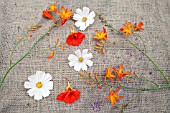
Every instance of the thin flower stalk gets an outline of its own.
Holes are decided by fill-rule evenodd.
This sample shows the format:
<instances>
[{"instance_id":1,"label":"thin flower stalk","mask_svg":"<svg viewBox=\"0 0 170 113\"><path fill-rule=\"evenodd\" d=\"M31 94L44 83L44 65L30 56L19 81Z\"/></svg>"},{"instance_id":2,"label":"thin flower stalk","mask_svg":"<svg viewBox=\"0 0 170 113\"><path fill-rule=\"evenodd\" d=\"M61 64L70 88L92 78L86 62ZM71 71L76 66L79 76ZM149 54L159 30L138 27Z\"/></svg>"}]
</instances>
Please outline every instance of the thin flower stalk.
<instances>
[{"instance_id":1,"label":"thin flower stalk","mask_svg":"<svg viewBox=\"0 0 170 113\"><path fill-rule=\"evenodd\" d=\"M2 85L9 72L11 71L12 68L13 70L13 66L14 67L24 59L34 48L39 42L45 38L45 36L47 36L51 30L56 26L54 25L52 25L46 33L38 39L30 49L19 59L16 63L12 64L3 77L0 82L0 89Z\"/></svg>"},{"instance_id":2,"label":"thin flower stalk","mask_svg":"<svg viewBox=\"0 0 170 113\"><path fill-rule=\"evenodd\" d=\"M146 53L140 49L133 43L127 38L124 39L127 39L130 44L142 53L149 59L149 61L153 62L152 63L158 70L161 74L165 80L167 84L170 84L169 80L168 79L164 74L163 72L157 64L146 54L148 53ZM108 27L112 28L112 31L116 31L117 33L122 34L119 30L117 30L111 25L107 23L107 19L106 21L99 13L98 15L100 20L104 22Z\"/></svg>"}]
</instances>

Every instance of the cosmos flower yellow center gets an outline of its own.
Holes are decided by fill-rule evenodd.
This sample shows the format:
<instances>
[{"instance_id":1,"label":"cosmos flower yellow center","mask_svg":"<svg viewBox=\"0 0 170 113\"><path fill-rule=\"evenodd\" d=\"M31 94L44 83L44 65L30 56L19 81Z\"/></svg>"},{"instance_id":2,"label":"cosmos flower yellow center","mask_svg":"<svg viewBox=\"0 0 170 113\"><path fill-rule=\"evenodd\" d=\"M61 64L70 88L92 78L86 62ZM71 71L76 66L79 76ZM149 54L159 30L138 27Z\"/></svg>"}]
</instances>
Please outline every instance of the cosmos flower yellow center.
<instances>
[{"instance_id":1,"label":"cosmos flower yellow center","mask_svg":"<svg viewBox=\"0 0 170 113\"><path fill-rule=\"evenodd\" d=\"M42 87L42 83L40 82L39 81L36 85L37 88L41 88Z\"/></svg>"},{"instance_id":2,"label":"cosmos flower yellow center","mask_svg":"<svg viewBox=\"0 0 170 113\"><path fill-rule=\"evenodd\" d=\"M83 62L83 58L81 56L78 61L81 62Z\"/></svg>"},{"instance_id":3,"label":"cosmos flower yellow center","mask_svg":"<svg viewBox=\"0 0 170 113\"><path fill-rule=\"evenodd\" d=\"M83 17L82 20L84 22L86 22L87 18L85 17Z\"/></svg>"}]
</instances>

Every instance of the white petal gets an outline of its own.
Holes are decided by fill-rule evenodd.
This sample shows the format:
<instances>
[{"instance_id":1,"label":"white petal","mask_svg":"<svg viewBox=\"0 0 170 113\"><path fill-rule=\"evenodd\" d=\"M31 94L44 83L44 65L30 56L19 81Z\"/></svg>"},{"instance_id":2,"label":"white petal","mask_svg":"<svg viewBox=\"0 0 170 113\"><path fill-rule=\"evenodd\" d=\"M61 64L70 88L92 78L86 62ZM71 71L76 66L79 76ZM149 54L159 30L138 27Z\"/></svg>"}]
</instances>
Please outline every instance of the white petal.
<instances>
[{"instance_id":1,"label":"white petal","mask_svg":"<svg viewBox=\"0 0 170 113\"><path fill-rule=\"evenodd\" d=\"M81 57L81 53L80 49L79 49L75 51L75 53L79 59Z\"/></svg>"},{"instance_id":2,"label":"white petal","mask_svg":"<svg viewBox=\"0 0 170 113\"><path fill-rule=\"evenodd\" d=\"M85 23L86 29L90 24L90 20L88 19Z\"/></svg>"},{"instance_id":3,"label":"white petal","mask_svg":"<svg viewBox=\"0 0 170 113\"><path fill-rule=\"evenodd\" d=\"M84 24L86 23L82 22L82 20L79 21L76 21L75 24L76 27L79 27L83 25Z\"/></svg>"},{"instance_id":4,"label":"white petal","mask_svg":"<svg viewBox=\"0 0 170 113\"><path fill-rule=\"evenodd\" d=\"M84 15L88 15L90 10L88 7L83 7L83 13Z\"/></svg>"},{"instance_id":5,"label":"white petal","mask_svg":"<svg viewBox=\"0 0 170 113\"><path fill-rule=\"evenodd\" d=\"M93 11L91 12L90 13L87 17L89 19L91 19L95 17L95 12Z\"/></svg>"},{"instance_id":6,"label":"white petal","mask_svg":"<svg viewBox=\"0 0 170 113\"><path fill-rule=\"evenodd\" d=\"M49 96L50 92L49 90L43 88L39 89L41 90L41 93L43 97L45 97Z\"/></svg>"},{"instance_id":7,"label":"white petal","mask_svg":"<svg viewBox=\"0 0 170 113\"><path fill-rule=\"evenodd\" d=\"M34 97L35 100L39 100L38 101L42 99L42 95L40 89L38 89L35 94Z\"/></svg>"},{"instance_id":8,"label":"white petal","mask_svg":"<svg viewBox=\"0 0 170 113\"><path fill-rule=\"evenodd\" d=\"M27 89L31 88L35 88L35 84L36 85L34 82L30 82L26 81L24 84L24 87Z\"/></svg>"},{"instance_id":9,"label":"white petal","mask_svg":"<svg viewBox=\"0 0 170 113\"><path fill-rule=\"evenodd\" d=\"M93 57L92 53L88 53L90 54L86 54L86 55L82 57L85 59L90 60L92 57L93 59Z\"/></svg>"},{"instance_id":10,"label":"white petal","mask_svg":"<svg viewBox=\"0 0 170 113\"><path fill-rule=\"evenodd\" d=\"M50 81L52 78L52 76L48 73L47 73L42 81L43 83L46 82Z\"/></svg>"},{"instance_id":11,"label":"white petal","mask_svg":"<svg viewBox=\"0 0 170 113\"><path fill-rule=\"evenodd\" d=\"M85 61L88 66L93 66L93 62L91 60L87 60Z\"/></svg>"},{"instance_id":12,"label":"white petal","mask_svg":"<svg viewBox=\"0 0 170 113\"><path fill-rule=\"evenodd\" d=\"M37 82L41 82L42 76L43 75L46 73L41 71L36 71L36 74Z\"/></svg>"},{"instance_id":13,"label":"white petal","mask_svg":"<svg viewBox=\"0 0 170 113\"><path fill-rule=\"evenodd\" d=\"M35 95L36 91L36 88L31 88L33 89L30 89L26 92L30 95L28 96L32 96L31 97Z\"/></svg>"},{"instance_id":14,"label":"white petal","mask_svg":"<svg viewBox=\"0 0 170 113\"><path fill-rule=\"evenodd\" d=\"M36 75L32 75L28 77L28 80L32 82L37 83L37 80Z\"/></svg>"},{"instance_id":15,"label":"white petal","mask_svg":"<svg viewBox=\"0 0 170 113\"><path fill-rule=\"evenodd\" d=\"M77 61L78 59L78 57L72 54L70 54L68 58L69 61Z\"/></svg>"},{"instance_id":16,"label":"white petal","mask_svg":"<svg viewBox=\"0 0 170 113\"><path fill-rule=\"evenodd\" d=\"M85 30L87 27L84 22L80 27L80 30Z\"/></svg>"},{"instance_id":17,"label":"white petal","mask_svg":"<svg viewBox=\"0 0 170 113\"><path fill-rule=\"evenodd\" d=\"M51 81L43 83L43 87L41 87L49 90L52 90L53 88L53 83L54 82Z\"/></svg>"},{"instance_id":18,"label":"white petal","mask_svg":"<svg viewBox=\"0 0 170 113\"><path fill-rule=\"evenodd\" d=\"M82 66L82 70L85 71L83 70L87 70L87 66L85 62L84 62Z\"/></svg>"},{"instance_id":19,"label":"white petal","mask_svg":"<svg viewBox=\"0 0 170 113\"><path fill-rule=\"evenodd\" d=\"M89 19L89 23L92 24L94 23L94 19Z\"/></svg>"},{"instance_id":20,"label":"white petal","mask_svg":"<svg viewBox=\"0 0 170 113\"><path fill-rule=\"evenodd\" d=\"M77 61L73 61L69 62L69 66L71 67L75 65L78 61L77 59Z\"/></svg>"},{"instance_id":21,"label":"white petal","mask_svg":"<svg viewBox=\"0 0 170 113\"><path fill-rule=\"evenodd\" d=\"M88 49L84 49L82 52L82 57L86 55L88 51Z\"/></svg>"},{"instance_id":22,"label":"white petal","mask_svg":"<svg viewBox=\"0 0 170 113\"><path fill-rule=\"evenodd\" d=\"M76 71L80 71L82 67L82 63L77 62L74 66L74 70Z\"/></svg>"},{"instance_id":23,"label":"white petal","mask_svg":"<svg viewBox=\"0 0 170 113\"><path fill-rule=\"evenodd\" d=\"M78 14L74 14L73 19L76 20L82 20L83 17L82 16Z\"/></svg>"},{"instance_id":24,"label":"white petal","mask_svg":"<svg viewBox=\"0 0 170 113\"><path fill-rule=\"evenodd\" d=\"M76 11L76 13L84 17L84 15L81 9L78 8Z\"/></svg>"}]
</instances>

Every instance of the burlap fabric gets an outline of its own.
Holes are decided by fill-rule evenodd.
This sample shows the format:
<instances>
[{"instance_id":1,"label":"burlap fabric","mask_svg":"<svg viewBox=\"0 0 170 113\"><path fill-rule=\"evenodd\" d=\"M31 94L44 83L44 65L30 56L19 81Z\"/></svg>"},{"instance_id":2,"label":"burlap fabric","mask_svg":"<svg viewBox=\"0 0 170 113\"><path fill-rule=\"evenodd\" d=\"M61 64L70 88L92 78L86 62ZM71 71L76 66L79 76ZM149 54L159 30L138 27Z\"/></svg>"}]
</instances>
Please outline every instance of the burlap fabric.
<instances>
[{"instance_id":1,"label":"burlap fabric","mask_svg":"<svg viewBox=\"0 0 170 113\"><path fill-rule=\"evenodd\" d=\"M46 48L50 45L53 46L56 38L59 38L61 42L65 40L69 33L69 26L74 26L73 22L68 22L62 27L53 29L50 35L46 37L43 41L39 43L31 53L11 71L6 79L0 92L0 112L3 113L91 113L95 112L102 113L117 113L119 109L113 109L110 102L103 102L100 106L100 111L97 108L93 109L92 104L97 101L101 101L108 95L109 87L101 90L84 84L84 82L79 80L79 74L69 67L67 57L77 49L89 49L94 56L93 60L95 65L87 70L90 72L97 72L102 79L105 72L105 68L109 65L113 67L123 63L127 71L136 71L140 77L141 76L153 79L160 84L164 85L166 84L162 77L155 67L150 63L146 57L132 47L127 41L116 34L109 32L109 38L117 43L116 45L108 46L105 54L102 55L92 50L95 42L92 38L96 29L101 30L103 26L97 18L96 19L95 23L88 28L85 32L88 35L81 45L77 47L72 47L66 48L64 52L59 49L55 50L55 56L52 60L48 60L47 57L50 53L50 52L41 53L40 51ZM152 57L161 68L166 75L170 78L169 57L170 46L168 45L170 40L170 7L167 0L60 0L58 3L58 7L64 6L73 9L74 12L76 8L82 8L83 6L87 6L92 10L102 13L107 20L115 26L115 28L120 28L125 21L126 20L133 22L143 21L145 30L140 33L144 40L147 49L147 53ZM13 57L14 62L24 54L35 42L38 38L44 34L52 22L43 18L41 14L42 10L46 9L49 5L55 2L55 0L1 0L0 21L1 26L0 51L0 77L1 79L9 66L9 55L14 43L16 42L15 36L21 36L25 33L24 26L38 23L43 25L42 28L34 33L32 38L26 40L21 44L20 44ZM125 113L170 113L170 92L167 88L157 91L142 92L139 100L136 100L125 109ZM54 88L51 92L50 96L40 101L36 101L32 98L28 96L27 91L24 87L24 82L28 79L26 78L39 70L44 71L51 74L53 76ZM79 101L71 105L69 105L55 100L56 96L68 85L63 77L66 77L70 80L73 87L81 91L81 96ZM117 104L121 104L129 100L136 95L136 91L121 90L120 94L125 97ZM142 42L134 37L128 37L141 48L143 47ZM153 85L142 82L136 87L153 87ZM135 82L128 86L136 86ZM128 85L125 81L124 85Z\"/></svg>"}]
</instances>

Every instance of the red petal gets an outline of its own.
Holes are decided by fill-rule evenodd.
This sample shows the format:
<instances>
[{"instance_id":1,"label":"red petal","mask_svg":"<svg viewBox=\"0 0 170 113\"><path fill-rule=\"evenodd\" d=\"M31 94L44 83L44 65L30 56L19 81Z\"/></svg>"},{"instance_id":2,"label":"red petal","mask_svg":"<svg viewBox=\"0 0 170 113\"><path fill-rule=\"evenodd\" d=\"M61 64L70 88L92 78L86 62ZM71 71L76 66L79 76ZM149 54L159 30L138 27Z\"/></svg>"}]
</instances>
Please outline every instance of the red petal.
<instances>
[{"instance_id":1,"label":"red petal","mask_svg":"<svg viewBox=\"0 0 170 113\"><path fill-rule=\"evenodd\" d=\"M75 102L75 101L79 99L80 95L80 91L76 90L77 91L65 92L61 93L55 98L60 101L64 101L66 103L71 104Z\"/></svg>"},{"instance_id":2,"label":"red petal","mask_svg":"<svg viewBox=\"0 0 170 113\"><path fill-rule=\"evenodd\" d=\"M65 92L61 93L55 98L60 101L64 101L65 97L68 93L69 92Z\"/></svg>"}]
</instances>

